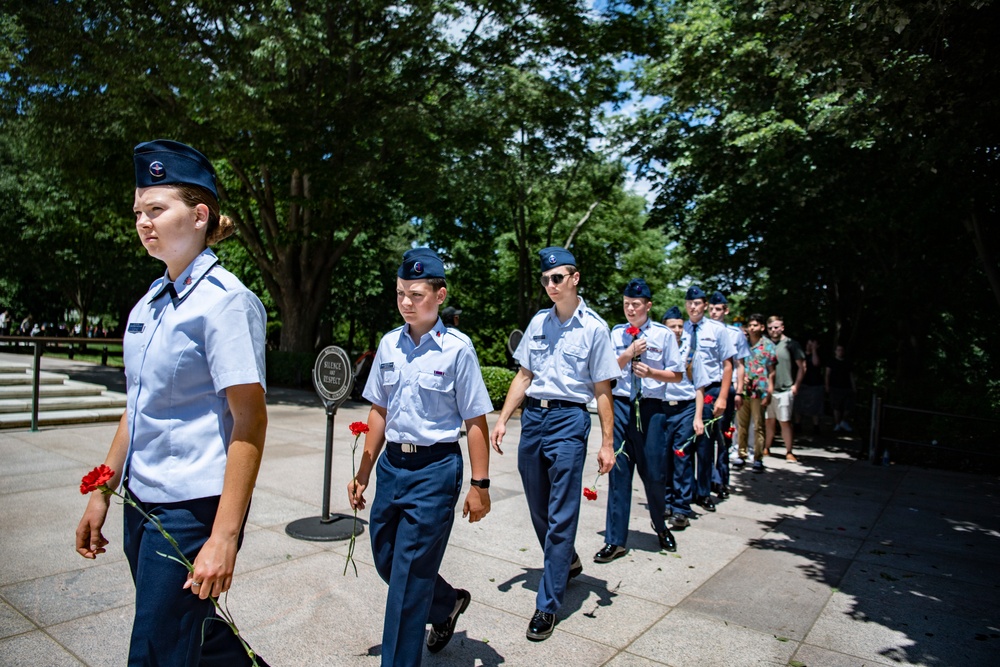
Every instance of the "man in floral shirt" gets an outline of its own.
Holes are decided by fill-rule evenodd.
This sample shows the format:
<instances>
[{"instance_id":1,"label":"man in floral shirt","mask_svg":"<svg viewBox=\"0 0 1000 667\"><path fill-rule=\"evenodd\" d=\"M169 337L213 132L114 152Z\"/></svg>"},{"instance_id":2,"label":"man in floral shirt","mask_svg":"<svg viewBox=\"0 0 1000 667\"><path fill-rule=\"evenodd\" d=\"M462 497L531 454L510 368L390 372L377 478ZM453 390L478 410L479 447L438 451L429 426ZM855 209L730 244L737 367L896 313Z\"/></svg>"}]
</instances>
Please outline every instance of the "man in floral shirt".
<instances>
[{"instance_id":1,"label":"man in floral shirt","mask_svg":"<svg viewBox=\"0 0 1000 667\"><path fill-rule=\"evenodd\" d=\"M738 456L745 460L748 454L748 438L749 424L752 417L754 424L754 460L752 470L756 473L763 473L763 454L765 435L765 409L773 397L776 363L776 351L774 343L764 335L766 328L765 317L757 312L748 317L747 329L750 351L745 363L745 374L744 385L741 391L743 398L737 417L738 427Z\"/></svg>"}]
</instances>

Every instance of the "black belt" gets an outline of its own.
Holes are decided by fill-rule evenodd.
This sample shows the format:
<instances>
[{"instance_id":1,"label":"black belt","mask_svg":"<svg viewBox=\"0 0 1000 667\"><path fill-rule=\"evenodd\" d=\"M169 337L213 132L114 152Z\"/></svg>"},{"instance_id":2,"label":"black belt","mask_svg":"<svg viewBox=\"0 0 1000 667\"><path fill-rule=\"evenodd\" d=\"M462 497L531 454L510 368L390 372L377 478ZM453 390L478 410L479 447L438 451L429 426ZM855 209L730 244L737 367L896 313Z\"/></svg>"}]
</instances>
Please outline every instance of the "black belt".
<instances>
[{"instance_id":1,"label":"black belt","mask_svg":"<svg viewBox=\"0 0 1000 667\"><path fill-rule=\"evenodd\" d=\"M586 403L581 403L555 399L539 399L528 397L526 400L526 405L533 408L550 409L570 408L581 409L586 409Z\"/></svg>"},{"instance_id":2,"label":"black belt","mask_svg":"<svg viewBox=\"0 0 1000 667\"><path fill-rule=\"evenodd\" d=\"M647 402L654 402L658 403L662 402L662 399L654 398L640 397L640 402L644 404ZM631 399L628 397L615 395L613 398L621 401L630 403L635 399Z\"/></svg>"},{"instance_id":3,"label":"black belt","mask_svg":"<svg viewBox=\"0 0 1000 667\"><path fill-rule=\"evenodd\" d=\"M704 388L705 391L718 388L721 388L721 383L722 382L718 381L710 384L705 387Z\"/></svg>"},{"instance_id":4,"label":"black belt","mask_svg":"<svg viewBox=\"0 0 1000 667\"><path fill-rule=\"evenodd\" d=\"M412 443L400 443L388 441L386 446L398 453L406 454L425 453L435 453L446 452L447 450L456 448L458 445L458 441L446 442L441 442L426 446L416 445Z\"/></svg>"}]
</instances>

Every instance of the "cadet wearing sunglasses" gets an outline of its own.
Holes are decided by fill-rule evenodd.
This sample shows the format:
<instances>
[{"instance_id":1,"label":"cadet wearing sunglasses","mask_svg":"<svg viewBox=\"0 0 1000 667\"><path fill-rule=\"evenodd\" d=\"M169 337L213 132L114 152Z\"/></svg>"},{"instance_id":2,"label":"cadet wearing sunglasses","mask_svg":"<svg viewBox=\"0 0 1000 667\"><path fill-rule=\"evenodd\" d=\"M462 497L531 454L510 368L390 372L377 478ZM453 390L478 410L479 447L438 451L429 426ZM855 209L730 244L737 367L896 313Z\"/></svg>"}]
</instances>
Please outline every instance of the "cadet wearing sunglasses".
<instances>
[{"instance_id":1,"label":"cadet wearing sunglasses","mask_svg":"<svg viewBox=\"0 0 1000 667\"><path fill-rule=\"evenodd\" d=\"M491 444L499 454L506 422L525 399L521 422L521 435L518 451L518 465L533 526L544 553L544 569L536 598L536 608L525 636L534 642L549 638L555 628L555 615L563 601L568 581L582 572L582 563L574 548L582 490L582 476L592 419L585 405L596 396L602 432L601 447L597 455L599 471L607 473L614 463L611 381L621 375L607 324L583 302L576 292L580 278L573 255L564 248L552 247L541 250L541 282L554 305L534 315L514 356L520 365L491 436Z\"/></svg>"}]
</instances>

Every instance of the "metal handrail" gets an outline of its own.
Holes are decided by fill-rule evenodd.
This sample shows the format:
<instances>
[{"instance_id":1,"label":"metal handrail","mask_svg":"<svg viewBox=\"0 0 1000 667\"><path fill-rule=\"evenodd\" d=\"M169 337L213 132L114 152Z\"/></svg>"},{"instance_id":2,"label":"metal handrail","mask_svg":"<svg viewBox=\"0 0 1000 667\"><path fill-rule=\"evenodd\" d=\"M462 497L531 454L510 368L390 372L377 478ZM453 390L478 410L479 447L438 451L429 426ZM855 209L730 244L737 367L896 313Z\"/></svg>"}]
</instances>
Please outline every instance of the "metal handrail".
<instances>
[{"instance_id":1,"label":"metal handrail","mask_svg":"<svg viewBox=\"0 0 1000 667\"><path fill-rule=\"evenodd\" d=\"M869 461L876 464L878 445L882 441L914 445L964 453L978 453L967 449L939 445L935 443L929 444L896 438L882 437L881 432L885 411L890 409L896 411L931 415L949 418L1000 424L998 419L964 415L902 406L884 404L879 396L873 394L871 408L871 420L869 448Z\"/></svg>"},{"instance_id":2,"label":"metal handrail","mask_svg":"<svg viewBox=\"0 0 1000 667\"><path fill-rule=\"evenodd\" d=\"M33 353L31 431L38 431L38 420L40 385L40 361L46 344L73 345L85 346L89 343L103 342L102 365L107 365L108 349L108 344L119 345L123 344L123 339L97 338L88 338L76 336L57 337L51 336L0 336L0 342L10 342L31 344L34 348Z\"/></svg>"}]
</instances>

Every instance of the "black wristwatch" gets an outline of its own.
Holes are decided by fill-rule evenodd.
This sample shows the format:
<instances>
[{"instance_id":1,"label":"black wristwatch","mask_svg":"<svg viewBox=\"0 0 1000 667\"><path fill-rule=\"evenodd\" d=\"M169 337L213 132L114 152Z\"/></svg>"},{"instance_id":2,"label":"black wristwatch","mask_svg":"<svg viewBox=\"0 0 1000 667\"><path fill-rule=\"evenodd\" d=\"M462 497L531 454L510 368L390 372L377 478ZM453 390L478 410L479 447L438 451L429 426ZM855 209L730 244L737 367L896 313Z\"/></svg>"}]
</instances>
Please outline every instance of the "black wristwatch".
<instances>
[{"instance_id":1,"label":"black wristwatch","mask_svg":"<svg viewBox=\"0 0 1000 667\"><path fill-rule=\"evenodd\" d=\"M470 485L476 487L484 489L488 489L490 486L490 478L486 478L482 479L470 479Z\"/></svg>"}]
</instances>

